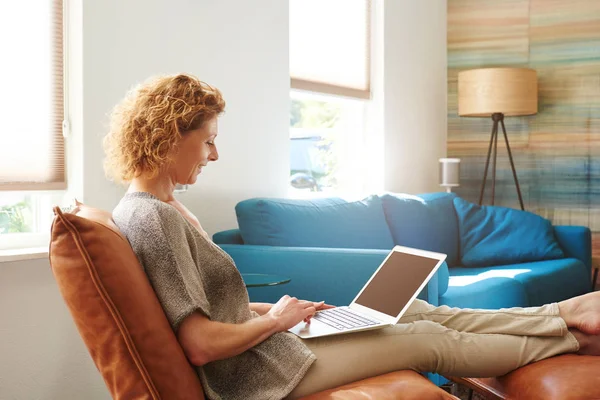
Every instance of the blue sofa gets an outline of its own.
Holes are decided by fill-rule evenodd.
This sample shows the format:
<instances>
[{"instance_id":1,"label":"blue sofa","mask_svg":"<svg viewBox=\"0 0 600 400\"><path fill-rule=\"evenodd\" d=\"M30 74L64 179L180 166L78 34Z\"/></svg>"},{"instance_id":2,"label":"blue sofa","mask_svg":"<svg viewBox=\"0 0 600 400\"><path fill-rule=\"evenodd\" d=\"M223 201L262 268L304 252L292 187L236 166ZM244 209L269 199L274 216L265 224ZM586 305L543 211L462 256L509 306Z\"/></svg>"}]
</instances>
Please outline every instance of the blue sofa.
<instances>
[{"instance_id":1,"label":"blue sofa","mask_svg":"<svg viewBox=\"0 0 600 400\"><path fill-rule=\"evenodd\" d=\"M517 306L534 306L565 299L591 291L591 231L585 226L555 226L533 214L508 210L507 214L497 215L491 233L489 212L498 213L502 208L486 207L478 208L450 193L429 193L417 196L386 194L352 202L337 198L301 200L257 198L245 200L237 204L236 212L239 228L216 233L212 240L232 256L241 273L260 273L275 274L291 278L290 283L266 288L248 288L251 301L275 302L284 294L337 305L348 304L395 244L439 252L447 254L446 262L419 297L435 305L443 304L457 307L494 309ZM541 237L535 233L546 228L544 240L555 247L546 252L537 244ZM485 247L470 259L468 267L464 264L473 252L466 246L475 243ZM517 247L527 245L531 239L533 252L523 251ZM531 228L523 229L528 218L532 219ZM490 249L491 261L486 260L486 249ZM472 225L479 215L479 225ZM482 215L483 209L487 209L489 215Z\"/></svg>"}]
</instances>

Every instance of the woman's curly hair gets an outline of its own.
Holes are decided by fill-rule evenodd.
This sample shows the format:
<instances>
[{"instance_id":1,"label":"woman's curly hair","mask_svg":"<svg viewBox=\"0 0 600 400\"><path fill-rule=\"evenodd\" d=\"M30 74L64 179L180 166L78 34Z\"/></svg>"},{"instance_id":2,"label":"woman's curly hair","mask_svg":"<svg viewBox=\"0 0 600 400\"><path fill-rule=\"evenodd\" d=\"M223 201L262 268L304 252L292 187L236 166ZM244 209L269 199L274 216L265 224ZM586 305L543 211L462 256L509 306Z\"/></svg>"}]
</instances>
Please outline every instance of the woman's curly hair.
<instances>
[{"instance_id":1,"label":"woman's curly hair","mask_svg":"<svg viewBox=\"0 0 600 400\"><path fill-rule=\"evenodd\" d=\"M105 160L105 170L108 177L125 184L142 173L155 177L161 167L172 161L173 151L181 136L187 132L202 127L204 123L224 112L225 103L219 90L210 86L191 75L181 74L177 75L153 77L129 91L125 97L112 111L109 132L104 138Z\"/></svg>"}]
</instances>

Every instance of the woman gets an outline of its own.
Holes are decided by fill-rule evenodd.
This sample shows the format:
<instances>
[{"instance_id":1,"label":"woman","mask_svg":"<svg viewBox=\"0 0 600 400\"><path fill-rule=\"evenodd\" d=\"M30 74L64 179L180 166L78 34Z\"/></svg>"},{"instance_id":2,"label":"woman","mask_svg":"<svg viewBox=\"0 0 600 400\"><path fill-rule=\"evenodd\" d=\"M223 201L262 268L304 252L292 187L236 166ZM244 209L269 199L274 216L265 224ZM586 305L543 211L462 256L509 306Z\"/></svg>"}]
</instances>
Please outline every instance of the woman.
<instances>
[{"instance_id":1,"label":"woman","mask_svg":"<svg viewBox=\"0 0 600 400\"><path fill-rule=\"evenodd\" d=\"M378 330L327 337L304 341L285 331L303 320L309 323L315 311L332 306L283 296L276 304L249 303L245 286L231 258L210 240L197 219L172 195L176 184L194 184L205 166L219 157L215 141L218 134L217 118L224 110L225 104L219 91L188 75L156 77L133 89L113 112L110 132L105 139L107 172L118 181L129 183L129 190L113 212L115 222L129 240L147 275L189 361L195 365L208 398L261 399L294 398L363 378L394 370L409 369L459 376L498 376L531 362L563 353L600 354L600 292L541 307L498 310L464 310L438 307L416 300L397 326Z\"/></svg>"}]
</instances>

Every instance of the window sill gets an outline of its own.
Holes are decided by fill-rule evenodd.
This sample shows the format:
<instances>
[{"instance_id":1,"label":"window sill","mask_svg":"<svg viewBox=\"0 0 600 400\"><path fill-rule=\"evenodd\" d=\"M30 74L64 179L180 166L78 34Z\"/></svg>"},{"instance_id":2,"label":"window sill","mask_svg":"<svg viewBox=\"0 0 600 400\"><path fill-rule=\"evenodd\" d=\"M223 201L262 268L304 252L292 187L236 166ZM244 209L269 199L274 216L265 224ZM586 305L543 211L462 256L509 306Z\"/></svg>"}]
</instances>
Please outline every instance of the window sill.
<instances>
[{"instance_id":1,"label":"window sill","mask_svg":"<svg viewBox=\"0 0 600 400\"><path fill-rule=\"evenodd\" d=\"M0 263L6 262L10 262L37 259L48 258L48 247L35 247L33 248L27 248L4 250L0 250Z\"/></svg>"}]
</instances>

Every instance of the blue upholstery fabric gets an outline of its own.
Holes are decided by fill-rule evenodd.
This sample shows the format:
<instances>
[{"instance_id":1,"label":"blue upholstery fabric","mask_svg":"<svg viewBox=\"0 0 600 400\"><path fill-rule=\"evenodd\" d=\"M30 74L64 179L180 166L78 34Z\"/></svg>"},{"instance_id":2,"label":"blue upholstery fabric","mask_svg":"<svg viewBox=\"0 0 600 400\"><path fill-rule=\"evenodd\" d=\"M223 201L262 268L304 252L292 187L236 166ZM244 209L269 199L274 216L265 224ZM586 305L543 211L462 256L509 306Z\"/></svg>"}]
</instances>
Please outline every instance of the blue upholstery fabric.
<instances>
[{"instance_id":1,"label":"blue upholstery fabric","mask_svg":"<svg viewBox=\"0 0 600 400\"><path fill-rule=\"evenodd\" d=\"M453 307L483 309L493 309L528 306L528 299L524 287L517 281L509 277L489 277L478 281L474 276L472 283L456 283L454 277L450 276L450 284L447 291L440 299L440 304L444 304ZM474 271L473 268L458 268L452 268L452 273L460 274L464 270Z\"/></svg>"},{"instance_id":2,"label":"blue upholstery fabric","mask_svg":"<svg viewBox=\"0 0 600 400\"><path fill-rule=\"evenodd\" d=\"M551 226L551 234L565 254L565 259L503 264L487 262L482 266L468 268L460 264L459 239L473 232L460 228L454 202L457 198L454 194L432 193L417 196L388 194L381 196L382 212L374 218L366 217L377 200L372 199L357 205L338 198L309 200L257 199L242 201L237 208L240 226L250 226L249 230L259 230L261 241L270 231L267 243L285 234L295 240L310 233L311 247L255 246L242 243L241 230L225 231L214 235L215 242L227 248L244 272L269 272L292 277L292 283L281 286L268 288L251 288L249 292L254 301L274 301L287 292L300 297L318 297L323 293L332 304L347 304L385 256L394 243L407 246L442 252L448 255L447 261L453 268L443 265L436 276L437 285L429 284L430 303L472 308L495 308L536 305L560 300L587 292L591 286L591 234L589 228L578 226ZM389 226L388 247L384 250L344 250L331 247L349 247L352 243L359 249L379 248L363 230L355 237L347 219L368 227L382 215L378 222L384 227ZM515 240L512 228L503 235L493 235L495 249L489 250L493 257L514 251ZM340 237L351 237L340 244ZM335 229L333 223L344 229ZM260 221L265 215L267 223ZM364 224L357 217L365 218ZM314 232L315 223L319 232ZM507 223L502 219L499 224Z\"/></svg>"},{"instance_id":3,"label":"blue upholstery fabric","mask_svg":"<svg viewBox=\"0 0 600 400\"><path fill-rule=\"evenodd\" d=\"M550 260L491 267L471 268L456 267L450 270L451 275L448 291L440 298L440 303L455 307L472 308L486 308L493 309L520 306L538 306L552 302L560 301L589 292L590 288L590 277L587 268L580 260L572 258Z\"/></svg>"},{"instance_id":4,"label":"blue upholstery fabric","mask_svg":"<svg viewBox=\"0 0 600 400\"><path fill-rule=\"evenodd\" d=\"M308 300L319 301L323 300L332 305L348 305L388 254L388 250L379 250L283 247L223 244L219 246L232 257L238 269L243 273L257 273L274 274L287 277L292 280L287 284L263 288L248 288L250 301L274 303L286 294ZM425 299L432 304L438 305L438 274L436 274L419 298ZM443 265L439 268L447 274L447 266Z\"/></svg>"},{"instance_id":5,"label":"blue upholstery fabric","mask_svg":"<svg viewBox=\"0 0 600 400\"><path fill-rule=\"evenodd\" d=\"M244 244L241 234L239 229L231 229L229 230L223 231L215 233L212 238L213 242L220 244Z\"/></svg>"},{"instance_id":6,"label":"blue upholstery fabric","mask_svg":"<svg viewBox=\"0 0 600 400\"><path fill-rule=\"evenodd\" d=\"M399 245L448 254L446 261L451 268L458 263L458 229L453 202L454 194L440 193L432 193L417 196L398 194L385 194L381 196L386 219L395 243Z\"/></svg>"},{"instance_id":7,"label":"blue upholstery fabric","mask_svg":"<svg viewBox=\"0 0 600 400\"><path fill-rule=\"evenodd\" d=\"M449 280L450 274L448 265L446 260L439 268L437 273L436 274L438 278L438 295L440 296L444 294L445 294L448 289L449 285Z\"/></svg>"},{"instance_id":8,"label":"blue upholstery fabric","mask_svg":"<svg viewBox=\"0 0 600 400\"><path fill-rule=\"evenodd\" d=\"M566 257L576 258L583 262L591 275L592 252L591 245L591 231L588 227L580 226L554 226L554 233L557 240L564 252Z\"/></svg>"},{"instance_id":9,"label":"blue upholstery fabric","mask_svg":"<svg viewBox=\"0 0 600 400\"><path fill-rule=\"evenodd\" d=\"M395 245L386 222L380 198L372 196L362 201L349 202L336 198L314 199L309 200L269 199L262 198L246 200L237 204L235 209L241 233L244 243L254 245L345 248L390 249Z\"/></svg>"},{"instance_id":10,"label":"blue upholstery fabric","mask_svg":"<svg viewBox=\"0 0 600 400\"><path fill-rule=\"evenodd\" d=\"M481 267L562 258L564 254L554 236L554 231L551 222L533 213L499 206L480 206L456 197L454 203L458 220L458 229L460 240L461 264L466 267Z\"/></svg>"}]
</instances>

